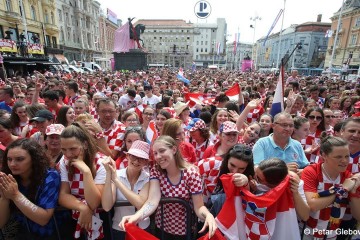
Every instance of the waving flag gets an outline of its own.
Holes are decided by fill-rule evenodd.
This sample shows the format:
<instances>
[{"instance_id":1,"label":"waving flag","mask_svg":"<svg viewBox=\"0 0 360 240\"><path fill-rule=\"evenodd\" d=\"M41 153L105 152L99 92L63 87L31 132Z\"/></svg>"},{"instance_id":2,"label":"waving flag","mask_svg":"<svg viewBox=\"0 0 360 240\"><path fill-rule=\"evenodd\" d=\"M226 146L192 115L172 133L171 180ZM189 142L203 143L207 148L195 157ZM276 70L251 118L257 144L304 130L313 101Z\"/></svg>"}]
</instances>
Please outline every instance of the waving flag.
<instances>
[{"instance_id":1,"label":"waving flag","mask_svg":"<svg viewBox=\"0 0 360 240\"><path fill-rule=\"evenodd\" d=\"M233 54L235 55L237 51L237 48L240 37L240 33L236 33L235 36L234 45Z\"/></svg>"},{"instance_id":2,"label":"waving flag","mask_svg":"<svg viewBox=\"0 0 360 240\"><path fill-rule=\"evenodd\" d=\"M278 81L274 96L272 106L270 112L270 113L273 117L278 113L282 112L284 109L283 96L284 96L283 92L284 78L284 66L282 65L281 64L279 77Z\"/></svg>"},{"instance_id":3,"label":"waving flag","mask_svg":"<svg viewBox=\"0 0 360 240\"><path fill-rule=\"evenodd\" d=\"M146 104L142 104L138 105L135 109L135 113L139 116L139 118L142 123L142 114L144 110L147 106Z\"/></svg>"},{"instance_id":4,"label":"waving flag","mask_svg":"<svg viewBox=\"0 0 360 240\"><path fill-rule=\"evenodd\" d=\"M189 106L192 107L196 105L197 104L204 105L208 105L212 104L215 99L215 98L210 95L211 94L193 93L186 93L184 94L184 98L187 102L191 101L190 102Z\"/></svg>"},{"instance_id":5,"label":"waving flag","mask_svg":"<svg viewBox=\"0 0 360 240\"><path fill-rule=\"evenodd\" d=\"M181 68L179 68L179 73L178 71L177 77L178 79L186 84L190 84L190 80L186 79L183 75L184 75L183 69Z\"/></svg>"},{"instance_id":6,"label":"waving flag","mask_svg":"<svg viewBox=\"0 0 360 240\"><path fill-rule=\"evenodd\" d=\"M245 240L249 239L253 240L274 239L292 239L296 240L300 239L300 234L298 226L296 212L294 208L294 203L291 191L289 187L289 176L277 186L266 193L259 196L254 195L245 188L239 188L234 185L232 181L232 175L222 175L220 178L223 184L226 196L226 200L221 210L216 219L217 224L219 228L226 237L231 240Z\"/></svg>"},{"instance_id":7,"label":"waving flag","mask_svg":"<svg viewBox=\"0 0 360 240\"><path fill-rule=\"evenodd\" d=\"M217 53L217 55L220 55L221 44L219 41L216 45Z\"/></svg>"},{"instance_id":8,"label":"waving flag","mask_svg":"<svg viewBox=\"0 0 360 240\"><path fill-rule=\"evenodd\" d=\"M266 36L264 41L263 45L264 47L266 42L268 38L268 37L276 25L276 24L281 16L283 12L283 9L280 9L280 10L274 21L269 30Z\"/></svg>"},{"instance_id":9,"label":"waving flag","mask_svg":"<svg viewBox=\"0 0 360 240\"><path fill-rule=\"evenodd\" d=\"M226 91L225 92L226 96L228 96L229 97L231 101L237 101L238 99L239 93L240 95L241 90L238 83L235 83L231 88Z\"/></svg>"},{"instance_id":10,"label":"waving flag","mask_svg":"<svg viewBox=\"0 0 360 240\"><path fill-rule=\"evenodd\" d=\"M146 131L146 141L150 144L154 142L158 136L159 135L155 125L155 123L152 119L152 121L150 121L148 127Z\"/></svg>"}]
</instances>

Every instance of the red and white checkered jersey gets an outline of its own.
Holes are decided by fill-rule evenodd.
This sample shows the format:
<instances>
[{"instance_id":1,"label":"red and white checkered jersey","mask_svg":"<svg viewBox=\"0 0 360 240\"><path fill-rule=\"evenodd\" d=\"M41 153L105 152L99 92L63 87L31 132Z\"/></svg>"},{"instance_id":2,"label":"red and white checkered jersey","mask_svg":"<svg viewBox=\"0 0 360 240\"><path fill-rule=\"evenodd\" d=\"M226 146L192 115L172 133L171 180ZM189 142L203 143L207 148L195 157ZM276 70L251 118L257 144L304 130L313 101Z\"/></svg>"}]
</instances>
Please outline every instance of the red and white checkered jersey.
<instances>
[{"instance_id":1,"label":"red and white checkered jersey","mask_svg":"<svg viewBox=\"0 0 360 240\"><path fill-rule=\"evenodd\" d=\"M351 172L353 174L359 173L360 167L359 156L360 158L360 151L352 155L350 155L349 160L349 164L347 170Z\"/></svg>"},{"instance_id":2,"label":"red and white checkered jersey","mask_svg":"<svg viewBox=\"0 0 360 240\"><path fill-rule=\"evenodd\" d=\"M103 131L106 141L109 147L109 149L114 150L121 151L121 148L123 143L125 131L126 128L124 124L119 121L115 120L114 121L109 129Z\"/></svg>"},{"instance_id":3,"label":"red and white checkered jersey","mask_svg":"<svg viewBox=\"0 0 360 240\"><path fill-rule=\"evenodd\" d=\"M199 172L203 180L204 188L204 202L207 202L211 195L214 191L215 187L216 187L219 175L221 163L222 163L222 158L218 156L214 156L216 157L212 157L201 160L196 164L199 168Z\"/></svg>"},{"instance_id":4,"label":"red and white checkered jersey","mask_svg":"<svg viewBox=\"0 0 360 240\"><path fill-rule=\"evenodd\" d=\"M67 105L73 107L74 109L75 105L76 100L80 98L80 95L76 95L73 97L69 98Z\"/></svg>"},{"instance_id":5,"label":"red and white checkered jersey","mask_svg":"<svg viewBox=\"0 0 360 240\"><path fill-rule=\"evenodd\" d=\"M309 134L306 138L301 140L301 144L302 144L304 150L305 150L311 147L313 142L314 141L319 144L320 144L321 140L320 141L321 130L317 130L315 133L311 134ZM319 150L316 151L310 154L306 154L306 156L309 162L314 163L316 158L320 153Z\"/></svg>"},{"instance_id":6,"label":"red and white checkered jersey","mask_svg":"<svg viewBox=\"0 0 360 240\"><path fill-rule=\"evenodd\" d=\"M61 178L62 183L63 182L69 182L70 190L72 195L73 195L80 200L81 200L85 199L84 190L83 175L76 167L74 170L74 174L72 178L73 179L69 179L68 170L69 172L69 160L64 157L66 156L63 156L59 162L59 166ZM95 162L96 168L96 174L94 178L94 183L97 184L105 184L106 172L106 171L102 163L104 159L105 155L102 155L104 154L98 152L95 157L94 164Z\"/></svg>"},{"instance_id":7,"label":"red and white checkered jersey","mask_svg":"<svg viewBox=\"0 0 360 240\"><path fill-rule=\"evenodd\" d=\"M251 110L250 111L247 115L247 122L250 124L251 123L259 120L261 115L264 113L264 108L260 106L256 108Z\"/></svg>"},{"instance_id":8,"label":"red and white checkered jersey","mask_svg":"<svg viewBox=\"0 0 360 240\"><path fill-rule=\"evenodd\" d=\"M98 114L96 110L96 108L94 105L92 108L91 106L90 114L94 119L95 120L97 121L99 118Z\"/></svg>"},{"instance_id":9,"label":"red and white checkered jersey","mask_svg":"<svg viewBox=\"0 0 360 240\"><path fill-rule=\"evenodd\" d=\"M126 154L123 153L125 152L121 152L119 157L116 160L116 169L118 170L126 168L128 165L128 159L126 158Z\"/></svg>"},{"instance_id":10,"label":"red and white checkered jersey","mask_svg":"<svg viewBox=\"0 0 360 240\"><path fill-rule=\"evenodd\" d=\"M171 183L167 175L159 171L156 167L152 167L150 173L150 181L154 179L159 181L161 193L161 197L171 197L180 198L188 202L191 200L191 196L197 194L202 194L202 183L201 178L199 173L194 166L186 169L181 170L181 178L179 183ZM185 208L181 205L176 203L172 203L163 205L164 227L164 231L171 234L181 235L185 235L187 231L191 231L191 229L186 229L186 212ZM159 228L161 227L161 207L158 207L155 217L156 226Z\"/></svg>"},{"instance_id":11,"label":"red and white checkered jersey","mask_svg":"<svg viewBox=\"0 0 360 240\"><path fill-rule=\"evenodd\" d=\"M321 168L322 163L318 163L316 164L312 164L305 168L302 173L302 177L301 177L304 182L304 192L310 192L314 193L314 197L318 193L328 189L333 186L333 182L325 176ZM336 237L336 233L335 229L339 227L340 223L336 224L329 224L330 215L333 204L331 204L325 208L315 212L311 211L309 219L306 223L306 228L312 229L323 230L327 229L332 231L327 235L327 239L331 239ZM350 177L351 173L348 171L343 172L345 173L341 173L334 183L336 187L337 186L343 183L345 179ZM346 209L349 204L341 204L340 211L341 211L339 219L342 220L344 216ZM318 232L314 232L314 237L322 238L325 235L322 235ZM309 231L312 233L314 231Z\"/></svg>"},{"instance_id":12,"label":"red and white checkered jersey","mask_svg":"<svg viewBox=\"0 0 360 240\"><path fill-rule=\"evenodd\" d=\"M255 143L255 142L246 143L243 139L243 136L239 136L238 143L239 143L251 148L252 149Z\"/></svg>"},{"instance_id":13,"label":"red and white checkered jersey","mask_svg":"<svg viewBox=\"0 0 360 240\"><path fill-rule=\"evenodd\" d=\"M195 140L191 140L193 141L191 142L195 149L196 157L196 162L199 162L202 158L203 160L203 156L205 151L207 147L213 145L211 141L209 139L203 142L204 143L198 144Z\"/></svg>"}]
</instances>

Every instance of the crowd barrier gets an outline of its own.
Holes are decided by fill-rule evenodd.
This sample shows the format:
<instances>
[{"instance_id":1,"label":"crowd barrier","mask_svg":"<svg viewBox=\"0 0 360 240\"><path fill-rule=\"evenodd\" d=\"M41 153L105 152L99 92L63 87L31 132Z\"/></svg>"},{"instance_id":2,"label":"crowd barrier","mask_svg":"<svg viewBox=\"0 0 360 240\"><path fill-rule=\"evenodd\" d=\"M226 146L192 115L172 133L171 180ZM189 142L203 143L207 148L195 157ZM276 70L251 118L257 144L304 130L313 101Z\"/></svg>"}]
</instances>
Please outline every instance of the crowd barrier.
<instances>
[{"instance_id":1,"label":"crowd barrier","mask_svg":"<svg viewBox=\"0 0 360 240\"><path fill-rule=\"evenodd\" d=\"M165 240L164 235L163 227L164 221L163 206L166 204L172 204L176 203L180 204L185 207L186 211L186 240L197 239L197 219L189 203L182 199L178 198L161 198L159 206L160 206L161 216L161 238L159 239ZM107 212L103 211L102 212L103 217L104 215L108 223L103 225L104 229L105 236L104 240L115 240L111 231L112 227L112 211ZM51 221L54 221L56 234L58 240L64 240L61 236L60 229L54 214ZM130 202L126 201L117 201L114 205L114 207L132 206ZM150 227L151 231L151 234L155 235L155 221L154 214L150 217L151 221ZM59 207L54 211L66 211L69 209ZM3 233L0 228L0 240L5 240Z\"/></svg>"}]
</instances>

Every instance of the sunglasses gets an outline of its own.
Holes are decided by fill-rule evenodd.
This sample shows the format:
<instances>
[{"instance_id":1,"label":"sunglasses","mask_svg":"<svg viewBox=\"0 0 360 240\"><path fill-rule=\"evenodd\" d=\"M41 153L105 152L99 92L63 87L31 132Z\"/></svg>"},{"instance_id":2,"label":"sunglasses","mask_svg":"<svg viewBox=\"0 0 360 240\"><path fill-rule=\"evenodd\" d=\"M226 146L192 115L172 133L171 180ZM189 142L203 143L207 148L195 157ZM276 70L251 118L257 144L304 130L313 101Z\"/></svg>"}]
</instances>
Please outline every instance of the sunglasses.
<instances>
[{"instance_id":1,"label":"sunglasses","mask_svg":"<svg viewBox=\"0 0 360 240\"><path fill-rule=\"evenodd\" d=\"M131 131L138 131L142 130L142 127L140 126L135 126L133 127L127 127L125 130L126 132Z\"/></svg>"},{"instance_id":2,"label":"sunglasses","mask_svg":"<svg viewBox=\"0 0 360 240\"><path fill-rule=\"evenodd\" d=\"M316 119L316 121L320 121L324 118L320 116L316 116L310 115L309 117L308 115L308 119L312 120Z\"/></svg>"},{"instance_id":3,"label":"sunglasses","mask_svg":"<svg viewBox=\"0 0 360 240\"><path fill-rule=\"evenodd\" d=\"M230 151L235 151L237 153L242 153L247 156L251 156L252 154L252 150L248 147L244 145L240 144L236 144L235 147L234 145Z\"/></svg>"},{"instance_id":4,"label":"sunglasses","mask_svg":"<svg viewBox=\"0 0 360 240\"><path fill-rule=\"evenodd\" d=\"M325 118L335 118L335 116L333 115L326 115Z\"/></svg>"}]
</instances>

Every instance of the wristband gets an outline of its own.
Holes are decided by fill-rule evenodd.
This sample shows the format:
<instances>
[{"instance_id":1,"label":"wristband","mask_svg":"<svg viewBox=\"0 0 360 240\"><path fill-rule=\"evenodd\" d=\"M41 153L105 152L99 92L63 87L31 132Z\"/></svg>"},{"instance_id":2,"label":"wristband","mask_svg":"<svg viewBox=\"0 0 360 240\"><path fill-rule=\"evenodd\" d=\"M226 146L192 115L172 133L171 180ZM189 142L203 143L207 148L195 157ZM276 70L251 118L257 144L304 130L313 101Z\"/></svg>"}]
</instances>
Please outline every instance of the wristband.
<instances>
[{"instance_id":1,"label":"wristband","mask_svg":"<svg viewBox=\"0 0 360 240\"><path fill-rule=\"evenodd\" d=\"M95 134L95 139L100 139L105 137L103 132L99 132Z\"/></svg>"}]
</instances>

